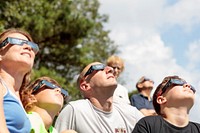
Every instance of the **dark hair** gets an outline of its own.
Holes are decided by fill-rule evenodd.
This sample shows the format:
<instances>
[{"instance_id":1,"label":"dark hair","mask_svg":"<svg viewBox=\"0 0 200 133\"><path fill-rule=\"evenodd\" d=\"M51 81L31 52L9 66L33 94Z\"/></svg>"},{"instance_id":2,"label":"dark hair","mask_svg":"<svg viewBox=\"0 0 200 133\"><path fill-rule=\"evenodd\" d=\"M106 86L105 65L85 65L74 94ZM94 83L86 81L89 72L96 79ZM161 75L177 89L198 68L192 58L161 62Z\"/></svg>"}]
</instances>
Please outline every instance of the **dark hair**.
<instances>
[{"instance_id":1,"label":"dark hair","mask_svg":"<svg viewBox=\"0 0 200 133\"><path fill-rule=\"evenodd\" d=\"M160 104L157 103L157 98L161 93L162 89L167 83L170 79L182 79L180 77L176 76L169 76L165 77L162 81L157 87L153 95L153 105L155 110L158 115L163 115L161 113Z\"/></svg>"}]
</instances>

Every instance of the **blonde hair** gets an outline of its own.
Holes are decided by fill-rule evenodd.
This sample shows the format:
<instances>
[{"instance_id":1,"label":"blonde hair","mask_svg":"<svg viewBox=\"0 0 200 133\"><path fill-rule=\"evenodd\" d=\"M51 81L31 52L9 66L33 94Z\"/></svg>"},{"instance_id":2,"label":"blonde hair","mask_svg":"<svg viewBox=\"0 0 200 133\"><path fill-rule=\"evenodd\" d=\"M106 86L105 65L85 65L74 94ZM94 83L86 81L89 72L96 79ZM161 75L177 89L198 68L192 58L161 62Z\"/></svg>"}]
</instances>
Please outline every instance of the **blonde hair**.
<instances>
[{"instance_id":1,"label":"blonde hair","mask_svg":"<svg viewBox=\"0 0 200 133\"><path fill-rule=\"evenodd\" d=\"M106 62L108 66L112 66L114 64L119 64L121 67L121 71L125 70L124 69L124 61L119 57L115 55L110 56L107 60L107 62Z\"/></svg>"},{"instance_id":2,"label":"blonde hair","mask_svg":"<svg viewBox=\"0 0 200 133\"><path fill-rule=\"evenodd\" d=\"M89 64L81 71L81 72L78 77L77 80L77 88L80 89L80 84L81 82L84 78L85 73L86 73L91 66L95 64L103 64L99 62L94 62Z\"/></svg>"}]
</instances>

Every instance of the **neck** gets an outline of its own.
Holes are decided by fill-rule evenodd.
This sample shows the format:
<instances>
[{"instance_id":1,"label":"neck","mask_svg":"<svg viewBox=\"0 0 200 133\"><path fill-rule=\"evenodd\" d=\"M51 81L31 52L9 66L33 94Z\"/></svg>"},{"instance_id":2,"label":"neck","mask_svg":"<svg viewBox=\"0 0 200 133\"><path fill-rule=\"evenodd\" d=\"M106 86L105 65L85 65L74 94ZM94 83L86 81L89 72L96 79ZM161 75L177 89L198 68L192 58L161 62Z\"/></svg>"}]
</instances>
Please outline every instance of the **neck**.
<instances>
[{"instance_id":1,"label":"neck","mask_svg":"<svg viewBox=\"0 0 200 133\"><path fill-rule=\"evenodd\" d=\"M102 100L104 99L99 100L93 97L89 99L92 104L99 109L104 111L109 112L112 110L112 104L113 100L112 97L111 97L107 99L106 99Z\"/></svg>"},{"instance_id":2,"label":"neck","mask_svg":"<svg viewBox=\"0 0 200 133\"><path fill-rule=\"evenodd\" d=\"M36 106L35 108L34 106L33 112L35 112L39 114L43 121L45 126L46 130L48 130L52 124L54 119L58 112L52 112L54 111L51 112L44 109L40 108Z\"/></svg>"},{"instance_id":3,"label":"neck","mask_svg":"<svg viewBox=\"0 0 200 133\"><path fill-rule=\"evenodd\" d=\"M178 127L185 127L189 122L189 112L187 108L185 107L181 107L179 108L168 108L164 109L164 119L170 123Z\"/></svg>"},{"instance_id":4,"label":"neck","mask_svg":"<svg viewBox=\"0 0 200 133\"><path fill-rule=\"evenodd\" d=\"M24 77L25 76L16 72L14 73L9 73L1 69L0 72L0 77L1 79L8 88L9 89L19 97L19 91L22 84L22 82Z\"/></svg>"},{"instance_id":5,"label":"neck","mask_svg":"<svg viewBox=\"0 0 200 133\"><path fill-rule=\"evenodd\" d=\"M141 91L140 93L145 96L149 98L147 99L150 100L152 98L150 97L151 91L145 90L146 91Z\"/></svg>"}]
</instances>

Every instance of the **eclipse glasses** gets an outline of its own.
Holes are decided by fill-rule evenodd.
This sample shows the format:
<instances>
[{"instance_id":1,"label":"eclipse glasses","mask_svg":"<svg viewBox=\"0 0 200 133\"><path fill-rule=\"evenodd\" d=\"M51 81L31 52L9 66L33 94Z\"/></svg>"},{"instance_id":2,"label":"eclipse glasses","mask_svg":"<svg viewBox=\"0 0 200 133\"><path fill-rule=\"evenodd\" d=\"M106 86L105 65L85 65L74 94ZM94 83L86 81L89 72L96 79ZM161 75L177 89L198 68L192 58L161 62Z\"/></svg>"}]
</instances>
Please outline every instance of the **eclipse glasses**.
<instances>
[{"instance_id":1,"label":"eclipse glasses","mask_svg":"<svg viewBox=\"0 0 200 133\"><path fill-rule=\"evenodd\" d=\"M31 47L33 50L35 54L39 51L39 48L37 44L33 42L21 39L18 38L8 37L0 44L0 48L1 48L7 45L8 43L14 45L18 45L22 46L22 45L26 44L30 46L31 46Z\"/></svg>"},{"instance_id":2,"label":"eclipse glasses","mask_svg":"<svg viewBox=\"0 0 200 133\"><path fill-rule=\"evenodd\" d=\"M42 89L43 84L44 85L50 89L60 88L61 90L61 94L62 94L64 98L68 96L68 94L69 96L68 91L64 90L64 89L57 86L52 83L47 81L48 80L41 80L38 84L38 85L33 88L33 90L32 94L36 93L41 87Z\"/></svg>"},{"instance_id":3,"label":"eclipse glasses","mask_svg":"<svg viewBox=\"0 0 200 133\"><path fill-rule=\"evenodd\" d=\"M85 74L84 77L85 77L93 72L93 71L98 70L104 70L105 66L104 64L95 64L97 65L92 65Z\"/></svg>"},{"instance_id":4,"label":"eclipse glasses","mask_svg":"<svg viewBox=\"0 0 200 133\"><path fill-rule=\"evenodd\" d=\"M175 85L184 86L182 85L187 84L187 82L183 80L179 79L170 79L163 87L161 92L160 95L162 95L171 85ZM191 85L190 84L190 88L193 92L194 94L196 92L195 88Z\"/></svg>"}]
</instances>

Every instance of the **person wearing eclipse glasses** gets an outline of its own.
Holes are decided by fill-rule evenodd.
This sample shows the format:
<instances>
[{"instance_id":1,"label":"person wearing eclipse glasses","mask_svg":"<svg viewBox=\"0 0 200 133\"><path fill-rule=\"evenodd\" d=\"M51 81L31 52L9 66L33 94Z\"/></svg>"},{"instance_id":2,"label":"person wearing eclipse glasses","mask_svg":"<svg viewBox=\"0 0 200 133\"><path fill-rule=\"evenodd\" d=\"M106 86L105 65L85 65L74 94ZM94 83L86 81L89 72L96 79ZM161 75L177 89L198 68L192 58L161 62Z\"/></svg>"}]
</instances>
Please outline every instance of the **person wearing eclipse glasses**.
<instances>
[{"instance_id":1,"label":"person wearing eclipse glasses","mask_svg":"<svg viewBox=\"0 0 200 133\"><path fill-rule=\"evenodd\" d=\"M57 81L54 80L48 77L42 77L37 79L26 87L20 91L20 97L23 105L28 115L31 122L32 129L31 133L58 133L52 125L54 119L63 106L64 100L64 99L68 97L68 92L62 88L60 86ZM75 133L77 132L70 130L72 131L65 131L65 133Z\"/></svg>"},{"instance_id":2,"label":"person wearing eclipse glasses","mask_svg":"<svg viewBox=\"0 0 200 133\"><path fill-rule=\"evenodd\" d=\"M136 125L132 133L200 133L200 124L193 122L189 121L189 112L192 107L194 103L196 89L195 91L194 87L181 78L177 76L168 76L163 79L162 83L159 84L155 91L153 95L153 103L155 110L158 115L156 116L147 116L141 119Z\"/></svg>"},{"instance_id":3,"label":"person wearing eclipse glasses","mask_svg":"<svg viewBox=\"0 0 200 133\"><path fill-rule=\"evenodd\" d=\"M127 104L113 104L113 94L117 85L116 79L113 74L113 68L105 65L99 62L95 62L86 66L82 71L79 76L77 80L77 85L80 91L84 98L74 101L69 102L67 106L64 107L56 120L55 127L59 132L68 129L72 129L80 133L120 133L118 132L126 133L130 133L133 129L136 123L139 119L143 117L141 112L135 108Z\"/></svg>"},{"instance_id":4,"label":"person wearing eclipse glasses","mask_svg":"<svg viewBox=\"0 0 200 133\"><path fill-rule=\"evenodd\" d=\"M118 79L120 75L124 70L124 61L119 57L115 55L110 56L107 60L106 63L106 64L111 67L112 67L114 72L113 73L116 79ZM129 95L128 97L128 92L127 88L122 85L118 83L117 87L114 92L113 97L113 101L117 103L123 103L130 104Z\"/></svg>"},{"instance_id":5,"label":"person wearing eclipse glasses","mask_svg":"<svg viewBox=\"0 0 200 133\"><path fill-rule=\"evenodd\" d=\"M4 31L0 34L0 133L29 133L31 129L31 125L26 113L22 105L20 100L19 93L20 88L26 85L29 81L31 72L36 54L38 53L39 49L37 44L33 42L33 40L29 33L23 30L11 28Z\"/></svg>"},{"instance_id":6,"label":"person wearing eclipse glasses","mask_svg":"<svg viewBox=\"0 0 200 133\"><path fill-rule=\"evenodd\" d=\"M142 76L138 81L136 84L136 87L139 93L137 94L133 94L130 99L131 103L131 105L136 107L139 110L146 116L151 115L156 115L156 113L153 106L153 102L151 98L151 92L154 86L154 81L144 76Z\"/></svg>"}]
</instances>

